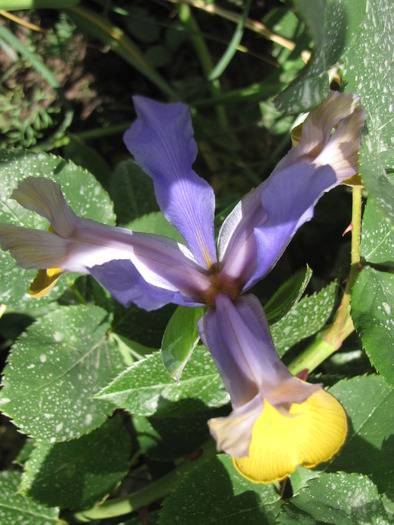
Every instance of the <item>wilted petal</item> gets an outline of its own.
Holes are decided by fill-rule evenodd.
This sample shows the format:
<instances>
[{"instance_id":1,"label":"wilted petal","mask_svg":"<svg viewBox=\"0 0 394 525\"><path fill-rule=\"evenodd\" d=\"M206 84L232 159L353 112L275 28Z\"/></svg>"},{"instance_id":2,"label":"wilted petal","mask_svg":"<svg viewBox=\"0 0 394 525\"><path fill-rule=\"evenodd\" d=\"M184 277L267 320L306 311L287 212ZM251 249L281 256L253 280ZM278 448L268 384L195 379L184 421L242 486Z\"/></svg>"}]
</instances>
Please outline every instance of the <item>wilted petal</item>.
<instances>
[{"instance_id":1,"label":"wilted petal","mask_svg":"<svg viewBox=\"0 0 394 525\"><path fill-rule=\"evenodd\" d=\"M347 433L347 421L345 412L339 402L332 396L323 390L319 390L310 396L307 400L300 404L293 404L290 409L290 415L283 415L267 402L265 402L264 409L254 424L250 446L248 453L245 458L234 453L233 461L236 468L243 476L254 482L269 483L283 479L288 476L300 465L311 469L320 463L328 461L337 453L345 441Z\"/></svg>"},{"instance_id":2,"label":"wilted petal","mask_svg":"<svg viewBox=\"0 0 394 525\"><path fill-rule=\"evenodd\" d=\"M191 169L197 153L197 147L193 137L193 130L188 107L181 103L164 104L139 96L133 98L138 118L124 136L125 144L137 162L153 179L157 202L165 216L180 232L197 261L207 269L216 261L213 224L214 214L214 193L209 184Z\"/></svg>"},{"instance_id":3,"label":"wilted petal","mask_svg":"<svg viewBox=\"0 0 394 525\"><path fill-rule=\"evenodd\" d=\"M320 154L315 160L315 165L319 166L329 164L334 170L339 183L358 173L358 159L361 142L361 132L365 123L365 114L361 106L358 106L352 114L341 122L326 146Z\"/></svg>"},{"instance_id":4,"label":"wilted petal","mask_svg":"<svg viewBox=\"0 0 394 525\"><path fill-rule=\"evenodd\" d=\"M330 165L336 173L338 183L357 173L358 155L360 144L360 137L365 121L365 114L360 106L356 107L361 97L351 93L330 92L329 96L325 102L312 110L309 114L302 126L302 132L300 141L276 166L275 171L282 170L298 162L307 161L317 166Z\"/></svg>"}]
</instances>

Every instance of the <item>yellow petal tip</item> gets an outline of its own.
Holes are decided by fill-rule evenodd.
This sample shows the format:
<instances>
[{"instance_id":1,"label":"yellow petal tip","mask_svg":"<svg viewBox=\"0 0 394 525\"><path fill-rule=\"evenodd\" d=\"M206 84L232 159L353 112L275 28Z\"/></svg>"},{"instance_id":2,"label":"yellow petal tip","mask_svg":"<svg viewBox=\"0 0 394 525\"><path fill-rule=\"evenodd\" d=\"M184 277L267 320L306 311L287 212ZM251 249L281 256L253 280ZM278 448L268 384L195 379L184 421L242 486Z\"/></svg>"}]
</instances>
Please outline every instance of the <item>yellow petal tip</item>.
<instances>
[{"instance_id":1,"label":"yellow petal tip","mask_svg":"<svg viewBox=\"0 0 394 525\"><path fill-rule=\"evenodd\" d=\"M44 296L50 292L56 283L62 272L62 268L50 268L48 269L43 269L39 270L35 278L31 284L29 289L29 293L32 297L36 298L40 298Z\"/></svg>"},{"instance_id":2,"label":"yellow petal tip","mask_svg":"<svg viewBox=\"0 0 394 525\"><path fill-rule=\"evenodd\" d=\"M300 404L293 404L290 409L290 416L283 415L265 400L264 410L254 424L248 457L238 458L233 457L233 462L236 469L240 474L251 481L258 483L269 483L282 480L291 474L299 464L307 468L312 468L323 462L329 461L339 450L345 442L347 431L347 420L345 411L340 404L334 397L323 390L319 390L313 394L304 402Z\"/></svg>"}]
</instances>

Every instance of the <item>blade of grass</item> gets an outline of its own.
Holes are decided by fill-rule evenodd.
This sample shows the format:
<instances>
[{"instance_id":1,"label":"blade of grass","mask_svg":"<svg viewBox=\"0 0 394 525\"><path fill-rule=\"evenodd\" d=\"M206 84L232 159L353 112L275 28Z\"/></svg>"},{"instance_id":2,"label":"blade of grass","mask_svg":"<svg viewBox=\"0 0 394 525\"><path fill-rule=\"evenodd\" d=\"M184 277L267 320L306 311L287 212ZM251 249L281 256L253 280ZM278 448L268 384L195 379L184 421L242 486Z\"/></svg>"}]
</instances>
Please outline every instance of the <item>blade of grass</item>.
<instances>
[{"instance_id":1,"label":"blade of grass","mask_svg":"<svg viewBox=\"0 0 394 525\"><path fill-rule=\"evenodd\" d=\"M7 11L26 10L45 8L61 9L75 5L79 3L79 0L0 0L0 8Z\"/></svg>"},{"instance_id":2,"label":"blade of grass","mask_svg":"<svg viewBox=\"0 0 394 525\"><path fill-rule=\"evenodd\" d=\"M295 50L295 43L271 31L270 29L260 22L247 18L245 22L245 27L250 30L287 49L291 50ZM202 0L181 0L182 4L186 4L202 10L210 14L215 15L236 23L239 21L240 15L231 11L227 10L212 3L208 3ZM305 50L300 54L306 63L310 58L310 51ZM179 0L167 0L173 3L179 3Z\"/></svg>"},{"instance_id":3,"label":"blade of grass","mask_svg":"<svg viewBox=\"0 0 394 525\"><path fill-rule=\"evenodd\" d=\"M229 104L247 102L251 100L263 100L275 95L287 85L279 81L279 74L275 72L263 81L258 83L255 83L245 87L229 91L225 93L216 95L209 98L193 101L193 107L207 107L218 104Z\"/></svg>"},{"instance_id":4,"label":"blade of grass","mask_svg":"<svg viewBox=\"0 0 394 525\"><path fill-rule=\"evenodd\" d=\"M201 65L205 77L210 83L210 88L212 96L216 96L221 94L221 89L219 79L210 80L210 76L214 68L212 60L204 39L197 23L188 5L182 3L176 6L180 19L186 28ZM222 106L216 106L216 113L219 122L223 128L227 128L228 126L227 118L225 110Z\"/></svg>"},{"instance_id":5,"label":"blade of grass","mask_svg":"<svg viewBox=\"0 0 394 525\"><path fill-rule=\"evenodd\" d=\"M140 49L130 38L125 35L121 29L111 23L103 17L84 7L76 6L66 10L68 14L72 17L77 24L105 44L110 46L111 50L117 54L129 64L147 78L167 96L172 100L180 99L171 87L151 65L146 59Z\"/></svg>"},{"instance_id":6,"label":"blade of grass","mask_svg":"<svg viewBox=\"0 0 394 525\"><path fill-rule=\"evenodd\" d=\"M9 29L5 27L0 25L0 38L2 39L18 51L19 54L22 55L25 60L31 64L34 68L45 80L53 89L57 90L61 87L53 74L50 70L42 61L40 57L29 50Z\"/></svg>"},{"instance_id":7,"label":"blade of grass","mask_svg":"<svg viewBox=\"0 0 394 525\"><path fill-rule=\"evenodd\" d=\"M37 32L44 33L45 31L41 28L40 27L25 20L2 9L0 9L0 15L20 25L30 29Z\"/></svg>"},{"instance_id":8,"label":"blade of grass","mask_svg":"<svg viewBox=\"0 0 394 525\"><path fill-rule=\"evenodd\" d=\"M226 50L221 58L215 67L211 72L208 78L211 81L220 77L230 63L235 54L242 39L244 32L245 23L249 12L252 0L246 0L241 17L239 19L235 30L233 36L230 41Z\"/></svg>"}]
</instances>

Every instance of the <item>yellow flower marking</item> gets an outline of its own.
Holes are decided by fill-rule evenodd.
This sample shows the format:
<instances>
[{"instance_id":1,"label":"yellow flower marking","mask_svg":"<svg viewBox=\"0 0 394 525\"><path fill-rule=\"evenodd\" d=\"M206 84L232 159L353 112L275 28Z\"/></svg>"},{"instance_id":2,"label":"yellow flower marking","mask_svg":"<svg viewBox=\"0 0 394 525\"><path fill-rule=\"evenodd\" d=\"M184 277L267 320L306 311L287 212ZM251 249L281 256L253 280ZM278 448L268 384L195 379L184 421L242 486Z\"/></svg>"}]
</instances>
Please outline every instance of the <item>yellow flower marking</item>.
<instances>
[{"instance_id":1,"label":"yellow flower marking","mask_svg":"<svg viewBox=\"0 0 394 525\"><path fill-rule=\"evenodd\" d=\"M42 269L38 270L37 274L30 286L29 290L29 294L34 298L40 298L44 296L50 292L63 272L62 268L50 268L48 269ZM57 234L51 224L47 230L51 233Z\"/></svg>"},{"instance_id":2,"label":"yellow flower marking","mask_svg":"<svg viewBox=\"0 0 394 525\"><path fill-rule=\"evenodd\" d=\"M32 297L36 298L40 298L49 293L56 283L63 271L61 268L51 268L47 269L40 269L37 274L35 278L31 284L29 289L29 293Z\"/></svg>"},{"instance_id":3,"label":"yellow flower marking","mask_svg":"<svg viewBox=\"0 0 394 525\"><path fill-rule=\"evenodd\" d=\"M338 401L322 389L313 394L304 402L300 404L293 404L290 409L290 417L282 414L266 401L262 412L253 426L251 443L248 457L240 458L233 457L234 466L241 475L254 482L261 483L269 483L282 480L288 476L300 465L308 468L312 468L323 462L330 460L339 450L345 441L347 433L347 418L344 410Z\"/></svg>"}]
</instances>

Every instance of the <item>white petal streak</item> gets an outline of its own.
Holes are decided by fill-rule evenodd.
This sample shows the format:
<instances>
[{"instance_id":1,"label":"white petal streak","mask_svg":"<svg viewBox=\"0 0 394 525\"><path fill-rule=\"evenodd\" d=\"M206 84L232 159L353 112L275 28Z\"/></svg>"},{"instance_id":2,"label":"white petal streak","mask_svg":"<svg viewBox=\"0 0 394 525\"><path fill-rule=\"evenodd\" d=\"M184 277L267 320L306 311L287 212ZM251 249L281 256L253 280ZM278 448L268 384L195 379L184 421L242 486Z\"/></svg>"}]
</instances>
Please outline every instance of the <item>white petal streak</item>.
<instances>
[{"instance_id":1,"label":"white petal streak","mask_svg":"<svg viewBox=\"0 0 394 525\"><path fill-rule=\"evenodd\" d=\"M64 268L67 260L67 252L66 241L57 235L47 232L18 227L13 225L0 224L0 244L3 250L9 250L12 256L21 267L27 269L42 269L59 267Z\"/></svg>"}]
</instances>

